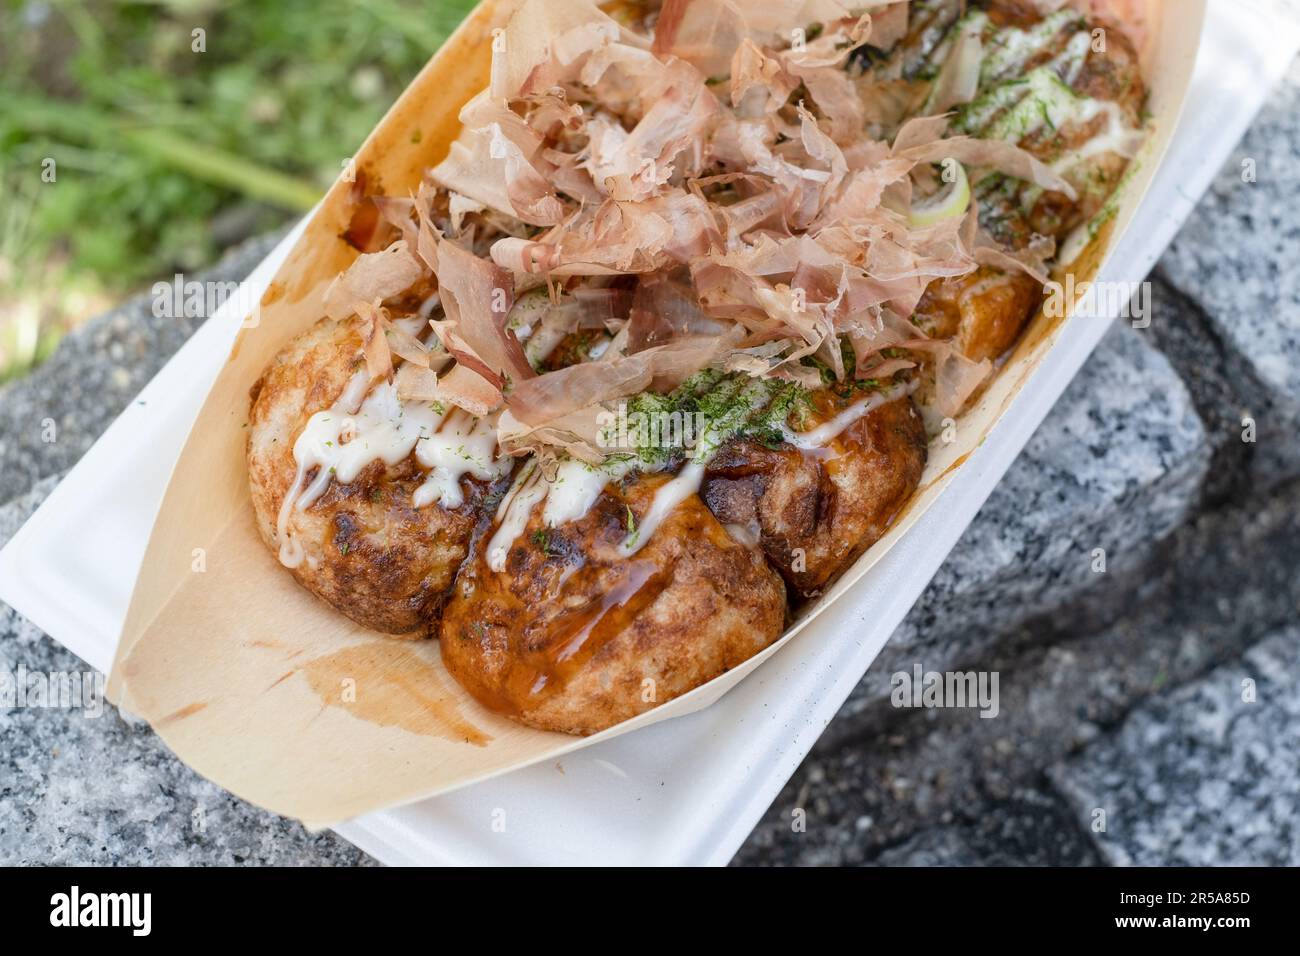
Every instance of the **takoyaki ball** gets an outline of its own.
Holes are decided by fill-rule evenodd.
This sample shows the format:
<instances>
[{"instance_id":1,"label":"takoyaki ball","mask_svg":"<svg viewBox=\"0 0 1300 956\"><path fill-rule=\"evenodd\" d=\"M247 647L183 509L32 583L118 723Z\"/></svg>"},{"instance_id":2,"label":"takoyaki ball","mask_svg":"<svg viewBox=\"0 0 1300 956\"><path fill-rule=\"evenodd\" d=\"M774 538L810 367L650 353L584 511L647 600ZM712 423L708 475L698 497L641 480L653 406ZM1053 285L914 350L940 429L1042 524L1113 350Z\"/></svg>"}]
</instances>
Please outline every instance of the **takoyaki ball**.
<instances>
[{"instance_id":1,"label":"takoyaki ball","mask_svg":"<svg viewBox=\"0 0 1300 956\"><path fill-rule=\"evenodd\" d=\"M781 581L758 552L735 541L694 494L675 507L633 554L622 547L646 517L656 492L670 477L652 474L610 483L584 516L553 528L544 526L544 506L536 506L521 533L508 547L501 570L493 571L485 556L493 531L488 531L476 557L463 568L441 621L441 654L448 671L484 706L538 729L585 735L608 728L701 685L748 659L778 638L785 623L785 593Z\"/></svg>"},{"instance_id":2,"label":"takoyaki ball","mask_svg":"<svg viewBox=\"0 0 1300 956\"><path fill-rule=\"evenodd\" d=\"M1057 126L1051 123L1031 123L1032 131L1017 144L1045 162L1059 166L1062 176L1078 193L1077 201L1057 191L1040 192L1026 209L1027 223L1035 232L1061 240L1079 226L1097 215L1118 185L1130 161L1110 148L1084 150L1076 162L1064 164L1062 158L1097 137L1105 136L1117 123L1128 129L1139 129L1146 90L1137 52L1123 30L1102 19L1079 17L1073 20L1005 82L1016 83L1033 68L1067 60L1066 47L1080 41L1080 33L1089 41L1088 52L1076 74L1068 77L1070 91L1077 97L1096 100L1114 106L1087 111ZM1000 0L989 5L989 18L995 28L1012 27L1030 28L1041 19L1041 13L1023 0ZM1042 109L1032 93L1009 112ZM1091 41L1099 29L1105 41L1104 46Z\"/></svg>"},{"instance_id":3,"label":"takoyaki ball","mask_svg":"<svg viewBox=\"0 0 1300 956\"><path fill-rule=\"evenodd\" d=\"M851 62L865 69L884 63L886 67L895 67L906 80L912 80L929 69L936 50L940 48L952 27L960 18L965 8L964 0L919 0L909 6L906 32L891 49L883 50L871 42L870 35L867 44L854 50Z\"/></svg>"},{"instance_id":4,"label":"takoyaki ball","mask_svg":"<svg viewBox=\"0 0 1300 956\"><path fill-rule=\"evenodd\" d=\"M299 476L293 447L313 414L331 409L364 365L362 336L356 318L340 321L325 318L292 341L277 355L253 389L247 449L250 488L259 534L307 589L356 622L382 632L413 637L426 637L428 623L437 615L466 552L489 483L465 476L459 485L464 501L459 507L445 508L435 501L415 508L412 496L426 478L413 454L392 465L373 460L347 483L331 478L317 499L301 508L292 503L284 510L284 540L279 525L286 495L299 493L319 477L319 466Z\"/></svg>"},{"instance_id":5,"label":"takoyaki ball","mask_svg":"<svg viewBox=\"0 0 1300 956\"><path fill-rule=\"evenodd\" d=\"M1034 278L1023 272L1008 272L990 267L981 267L969 274L936 280L926 290L913 317L913 322L932 338L952 339L961 353L973 361L996 360L1013 345L1042 302L1042 288Z\"/></svg>"},{"instance_id":6,"label":"takoyaki ball","mask_svg":"<svg viewBox=\"0 0 1300 956\"><path fill-rule=\"evenodd\" d=\"M769 445L753 438L736 439L723 447L710 463L700 496L723 524L756 534L761 548L795 593L804 599L816 596L885 532L919 484L927 458L928 440L921 416L911 398L904 396L873 409L820 449L802 449L788 443ZM867 395L826 388L814 394L812 412L801 425L806 430L829 421Z\"/></svg>"},{"instance_id":7,"label":"takoyaki ball","mask_svg":"<svg viewBox=\"0 0 1300 956\"><path fill-rule=\"evenodd\" d=\"M1099 29L1105 30L1106 46L1104 50L1092 50L1070 88L1078 95L1116 103L1127 123L1134 127L1139 126L1147 95L1146 85L1142 75L1139 55L1124 30L1102 20L1089 20L1084 28L1090 32Z\"/></svg>"},{"instance_id":8,"label":"takoyaki ball","mask_svg":"<svg viewBox=\"0 0 1300 956\"><path fill-rule=\"evenodd\" d=\"M1060 124L1029 122L1033 131L1019 139L1019 145L1047 163L1057 164L1078 194L1075 200L1058 191L1028 190L1025 184L996 177L989 188L977 188L981 224L1000 242L1012 250L1025 247L1037 236L1049 236L1060 242L1078 226L1094 217L1115 190L1129 162L1121 154L1107 149L1081 149L1115 123L1138 129L1145 91L1136 52L1121 30L1107 29L1105 50L1090 47L1070 86L1073 94L1115 105L1081 114L1091 118ZM1027 274L982 267L972 274L933 281L921 301L913 320L933 338L954 338L961 353L974 361L996 360L1011 347L1042 302L1040 284ZM1091 31L1102 23L1081 18L1071 19L1052 41L1027 60L1016 74L999 81L1011 85L1023 83L1023 73L1059 60L1084 31L1091 42ZM988 6L989 19L996 29L1030 28L1042 15L1020 0L1001 0ZM997 126L1018 111L1041 109L1031 91L984 127L964 131L976 136L1004 134ZM1080 150L1078 162L1062 163L1062 156ZM1019 128L1020 119L1009 126Z\"/></svg>"},{"instance_id":9,"label":"takoyaki ball","mask_svg":"<svg viewBox=\"0 0 1300 956\"><path fill-rule=\"evenodd\" d=\"M1135 124L1142 109L1146 94L1138 55L1125 29L1107 18L1076 13L1057 12L1059 30L1045 42L1031 39L1027 57L1010 62L999 79L1019 80L1026 73L1040 66L1052 66L1069 81L1070 88L1077 95L1115 102L1124 112L1127 120ZM990 24L985 38L997 43L1009 28L1032 32L1046 21L1041 5L1032 0L992 0L985 6ZM1069 48L1085 39L1080 34L1088 40L1082 65L1071 77L1065 73L1065 66L1075 62Z\"/></svg>"}]
</instances>

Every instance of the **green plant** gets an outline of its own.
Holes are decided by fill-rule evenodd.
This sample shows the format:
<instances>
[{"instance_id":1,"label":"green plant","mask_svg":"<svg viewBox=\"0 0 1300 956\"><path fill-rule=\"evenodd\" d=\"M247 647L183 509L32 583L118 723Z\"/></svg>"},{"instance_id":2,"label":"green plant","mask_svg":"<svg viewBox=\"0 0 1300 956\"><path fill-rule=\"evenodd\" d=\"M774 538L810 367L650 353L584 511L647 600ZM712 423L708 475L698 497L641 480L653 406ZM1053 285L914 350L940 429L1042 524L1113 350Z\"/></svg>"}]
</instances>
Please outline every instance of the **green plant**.
<instances>
[{"instance_id":1,"label":"green plant","mask_svg":"<svg viewBox=\"0 0 1300 956\"><path fill-rule=\"evenodd\" d=\"M268 3L251 0L156 0L152 3L104 0L0 0L0 183L5 189L0 246L0 380L40 357L28 328L9 329L35 300L47 311L49 286L85 288L116 298L154 278L199 268L213 260L223 246L307 211L385 110L469 9L473 0L326 0ZM39 316L38 341L72 317ZM16 338L26 344L20 355L11 342Z\"/></svg>"}]
</instances>

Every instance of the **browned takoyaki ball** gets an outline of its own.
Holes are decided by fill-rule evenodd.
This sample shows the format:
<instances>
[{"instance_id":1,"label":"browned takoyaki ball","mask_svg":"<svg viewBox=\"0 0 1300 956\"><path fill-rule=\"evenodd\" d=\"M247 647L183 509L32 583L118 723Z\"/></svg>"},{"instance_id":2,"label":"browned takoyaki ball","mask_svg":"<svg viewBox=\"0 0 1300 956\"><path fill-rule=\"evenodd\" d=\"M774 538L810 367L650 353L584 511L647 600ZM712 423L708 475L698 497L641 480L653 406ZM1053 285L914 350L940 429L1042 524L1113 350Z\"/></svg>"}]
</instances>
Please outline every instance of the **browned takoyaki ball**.
<instances>
[{"instance_id":1,"label":"browned takoyaki ball","mask_svg":"<svg viewBox=\"0 0 1300 956\"><path fill-rule=\"evenodd\" d=\"M1070 77L1069 88L1077 96L1114 105L1115 118L1106 110L1095 111L1085 119L1072 119L1059 126L1044 123L1017 143L1046 163L1054 163L1106 131L1117 117L1128 129L1140 128L1146 88L1137 51L1123 30L1103 19L1081 17L1062 29L1055 39L1022 65L1021 74L1055 60L1077 33L1099 31L1105 42L1092 45L1076 76ZM1041 192L1024 211L1027 224L1034 232L1061 240L1097 214L1118 185L1130 161L1112 150L1095 150L1078 162L1062 167L1062 175L1079 194L1074 201L1060 191ZM995 28L1014 27L1029 28L1042 18L1041 10L1024 0L995 0L987 6L990 20Z\"/></svg>"},{"instance_id":2,"label":"browned takoyaki ball","mask_svg":"<svg viewBox=\"0 0 1300 956\"><path fill-rule=\"evenodd\" d=\"M1012 346L1031 317L1037 312L1042 300L1042 289L1034 278L1022 272L1006 272L989 267L982 267L971 273L934 281L926 290L913 317L913 322L932 338L951 339L962 354L973 361L996 360Z\"/></svg>"},{"instance_id":3,"label":"browned takoyaki ball","mask_svg":"<svg viewBox=\"0 0 1300 956\"><path fill-rule=\"evenodd\" d=\"M544 508L538 506L508 552L503 570L493 571L482 553L463 569L441 619L441 650L446 669L481 703L524 724L546 730L585 735L605 729L701 685L748 659L781 636L785 618L785 588L759 552L735 541L694 494L674 509L635 553L626 556L619 548L645 517L656 491L670 476L652 474L609 484L585 516L551 529L543 525Z\"/></svg>"},{"instance_id":4,"label":"browned takoyaki ball","mask_svg":"<svg viewBox=\"0 0 1300 956\"><path fill-rule=\"evenodd\" d=\"M728 443L710 463L701 496L721 522L756 532L761 547L795 594L807 599L819 593L884 533L920 482L927 456L927 437L920 414L911 399L904 396L872 410L820 450L803 450L785 442L772 447L750 437ZM829 420L866 395L824 390L814 393L812 411L801 424L806 430Z\"/></svg>"},{"instance_id":5,"label":"browned takoyaki ball","mask_svg":"<svg viewBox=\"0 0 1300 956\"><path fill-rule=\"evenodd\" d=\"M435 502L415 509L411 496L425 478L412 455L393 466L374 460L349 484L333 480L314 504L290 510L287 528L304 551L292 574L310 591L359 624L391 634L425 637L430 620L436 617L464 557L488 486L470 477L462 478L463 506L448 510ZM340 321L325 318L297 337L278 354L253 389L247 449L250 490L260 536L275 553L281 548L277 522L285 496L296 480L295 441L312 415L334 405L363 361L362 336L355 318Z\"/></svg>"}]
</instances>

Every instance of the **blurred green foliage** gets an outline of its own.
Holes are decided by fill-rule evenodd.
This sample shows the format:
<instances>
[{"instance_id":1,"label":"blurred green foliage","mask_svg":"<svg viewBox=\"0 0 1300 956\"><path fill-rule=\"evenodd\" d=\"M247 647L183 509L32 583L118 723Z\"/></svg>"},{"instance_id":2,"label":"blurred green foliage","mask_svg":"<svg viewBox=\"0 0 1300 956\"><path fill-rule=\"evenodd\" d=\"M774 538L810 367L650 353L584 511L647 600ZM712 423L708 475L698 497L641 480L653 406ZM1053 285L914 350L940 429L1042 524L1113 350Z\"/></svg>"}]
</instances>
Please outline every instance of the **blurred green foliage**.
<instances>
[{"instance_id":1,"label":"blurred green foliage","mask_svg":"<svg viewBox=\"0 0 1300 956\"><path fill-rule=\"evenodd\" d=\"M0 379L41 356L60 331L49 319L51 293L75 289L114 298L156 277L194 270L212 261L224 246L308 210L398 94L466 13L474 0L225 0L153 0L0 0L0 264ZM33 300L41 329L13 331L13 313L30 325ZM41 175L54 159L54 183Z\"/></svg>"}]
</instances>

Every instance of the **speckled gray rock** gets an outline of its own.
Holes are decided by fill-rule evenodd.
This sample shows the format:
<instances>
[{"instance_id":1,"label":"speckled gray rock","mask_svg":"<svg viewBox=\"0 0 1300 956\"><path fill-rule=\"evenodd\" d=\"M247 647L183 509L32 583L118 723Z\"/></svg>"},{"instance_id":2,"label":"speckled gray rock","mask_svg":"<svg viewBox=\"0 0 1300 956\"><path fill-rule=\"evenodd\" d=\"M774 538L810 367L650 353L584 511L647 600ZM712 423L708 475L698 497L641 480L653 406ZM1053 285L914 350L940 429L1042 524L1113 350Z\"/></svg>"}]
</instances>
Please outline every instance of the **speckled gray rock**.
<instances>
[{"instance_id":1,"label":"speckled gray rock","mask_svg":"<svg viewBox=\"0 0 1300 956\"><path fill-rule=\"evenodd\" d=\"M63 473L55 473L39 480L27 491L0 509L0 549L4 546L57 485L63 477Z\"/></svg>"},{"instance_id":2,"label":"speckled gray rock","mask_svg":"<svg viewBox=\"0 0 1300 956\"><path fill-rule=\"evenodd\" d=\"M1232 358L1228 368L1249 402L1245 410L1257 423L1254 470L1260 481L1271 482L1300 473L1300 163L1300 61L1296 61L1286 81L1275 94L1163 258L1160 266L1169 279L1201 305ZM1243 181L1246 162L1254 163L1254 182ZM1231 426L1240 440L1241 416L1235 409Z\"/></svg>"},{"instance_id":3,"label":"speckled gray rock","mask_svg":"<svg viewBox=\"0 0 1300 956\"><path fill-rule=\"evenodd\" d=\"M39 478L66 470L76 463L111 422L203 321L194 317L162 318L153 315L153 297L147 294L128 301L122 307L90 321L66 337L52 356L34 373L0 389L0 499L3 503L26 491ZM211 270L186 279L219 282L241 281L283 236L279 233L258 238L236 248ZM53 442L47 426L53 424Z\"/></svg>"},{"instance_id":4,"label":"speckled gray rock","mask_svg":"<svg viewBox=\"0 0 1300 956\"><path fill-rule=\"evenodd\" d=\"M1230 371L1237 361L1198 303L1171 284L1158 268L1151 278L1153 323L1143 332L1172 364L1190 393L1197 412L1206 429L1211 461L1202 497L1202 505L1214 507L1232 503L1246 496L1259 484L1251 469L1256 446L1244 442L1241 422L1253 403L1243 389L1240 375Z\"/></svg>"},{"instance_id":5,"label":"speckled gray rock","mask_svg":"<svg viewBox=\"0 0 1300 956\"><path fill-rule=\"evenodd\" d=\"M872 860L870 865L920 867L947 866L1090 866L1100 862L1099 856L1073 825L1061 800L1053 794L1022 788L1010 799L982 805L978 814L969 815L965 822L926 829L900 844L887 848Z\"/></svg>"},{"instance_id":6,"label":"speckled gray rock","mask_svg":"<svg viewBox=\"0 0 1300 956\"><path fill-rule=\"evenodd\" d=\"M75 677L82 686L95 680L94 671L8 607L0 603L0 804L0 864L201 865L207 864L364 865L375 861L332 833L310 834L300 825L252 807L199 777L174 757L146 724L125 721L113 707L92 696L90 707L17 707L15 684L21 667L28 675L57 673ZM0 545L7 541L58 482L54 474L0 510Z\"/></svg>"},{"instance_id":7,"label":"speckled gray rock","mask_svg":"<svg viewBox=\"0 0 1300 956\"><path fill-rule=\"evenodd\" d=\"M1237 663L1217 669L1195 684L1148 700L1131 715L1117 734L1102 738L1052 773L1080 820L1093 821L1096 808L1105 810L1105 831L1096 835L1097 848L1109 862L1121 865L1300 865L1300 682L1300 628L1291 628L1264 641Z\"/></svg>"},{"instance_id":8,"label":"speckled gray rock","mask_svg":"<svg viewBox=\"0 0 1300 956\"><path fill-rule=\"evenodd\" d=\"M1239 657L1268 634L1300 618L1300 576L1282 556L1300 554L1300 480L1238 507L1206 513L1173 533L1138 573L1106 576L1106 592L1089 594L1088 601L1121 609L1122 620L1095 633L1078 604L1062 613L1071 623L1049 639L1041 617L1004 636L979 667L1000 674L998 717L983 720L971 709L885 710L877 722L834 720L736 857L743 864L975 862L979 860L1026 864L1083 863L1099 859L1086 826L1044 778L1043 770L1114 731L1128 712L1152 694L1187 683ZM801 834L791 831L791 810L805 808L807 825Z\"/></svg>"},{"instance_id":9,"label":"speckled gray rock","mask_svg":"<svg viewBox=\"0 0 1300 956\"><path fill-rule=\"evenodd\" d=\"M965 533L925 593L886 646L840 716L869 712L889 695L889 675L919 663L926 669L939 670L976 661L995 639L1024 620L1075 600L1105 576L1094 569L1094 549L1104 549L1106 574L1122 574L1144 561L1158 542L1182 522L1196 502L1209 461L1204 431L1185 387L1164 357L1133 329L1118 324L1105 338Z\"/></svg>"},{"instance_id":10,"label":"speckled gray rock","mask_svg":"<svg viewBox=\"0 0 1300 956\"><path fill-rule=\"evenodd\" d=\"M81 686L98 687L94 671L8 607L0 603L0 830L0 864L186 864L363 865L375 862L333 833L310 834L300 825L252 807L199 777L174 757L147 725L127 722L98 696L80 697L81 707L29 706L18 705L16 683L21 673L28 675L23 685L32 690L43 681L30 675L64 674ZM61 475L50 474L0 510L0 547L4 544L51 491ZM80 408L86 413L84 439L87 446L114 413L111 409L91 410L88 391L69 398L68 409ZM29 471L4 475L16 484L50 466L51 459L26 459L22 463ZM85 342L65 356L67 375L91 363L78 354ZM22 393L36 401L48 389L35 377Z\"/></svg>"}]
</instances>

